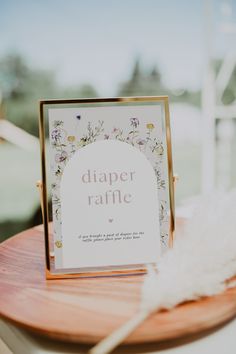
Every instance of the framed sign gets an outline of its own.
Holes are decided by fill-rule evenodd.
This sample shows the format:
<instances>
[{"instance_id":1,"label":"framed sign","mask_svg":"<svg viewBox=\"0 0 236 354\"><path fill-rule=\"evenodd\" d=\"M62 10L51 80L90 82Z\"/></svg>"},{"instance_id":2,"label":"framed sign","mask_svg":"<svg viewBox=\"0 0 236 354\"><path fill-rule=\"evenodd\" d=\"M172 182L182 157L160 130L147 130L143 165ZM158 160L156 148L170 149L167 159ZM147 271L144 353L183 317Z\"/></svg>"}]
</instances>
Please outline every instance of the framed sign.
<instances>
[{"instance_id":1,"label":"framed sign","mask_svg":"<svg viewBox=\"0 0 236 354\"><path fill-rule=\"evenodd\" d=\"M161 255L172 241L174 228L174 197L168 97L142 97L95 99L45 100L40 102L40 130L42 173L42 208L45 236L46 262L47 279L80 276L132 273L144 270L147 264L156 263ZM49 220L52 220L52 232L49 232ZM48 205L50 200L52 205L50 214Z\"/></svg>"}]
</instances>

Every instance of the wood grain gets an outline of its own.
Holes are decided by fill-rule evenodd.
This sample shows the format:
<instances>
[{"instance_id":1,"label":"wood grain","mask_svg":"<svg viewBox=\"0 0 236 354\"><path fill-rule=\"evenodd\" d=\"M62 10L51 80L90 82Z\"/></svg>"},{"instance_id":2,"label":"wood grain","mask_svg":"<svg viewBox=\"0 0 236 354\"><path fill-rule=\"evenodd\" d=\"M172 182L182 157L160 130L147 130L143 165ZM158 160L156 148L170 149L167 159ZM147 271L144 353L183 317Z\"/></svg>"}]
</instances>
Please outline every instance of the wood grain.
<instances>
[{"instance_id":1,"label":"wood grain","mask_svg":"<svg viewBox=\"0 0 236 354\"><path fill-rule=\"evenodd\" d=\"M130 318L137 310L139 303L139 294L143 279L143 275L107 278L72 279L56 280L45 280L43 231L41 226L26 231L0 244L0 316L18 325L48 337L74 342L89 343L95 343L103 338ZM196 302L186 303L169 312L162 311L150 317L126 339L125 343L143 343L178 338L191 334L195 334L214 327L234 317L236 313L236 288L232 288L223 294Z\"/></svg>"}]
</instances>

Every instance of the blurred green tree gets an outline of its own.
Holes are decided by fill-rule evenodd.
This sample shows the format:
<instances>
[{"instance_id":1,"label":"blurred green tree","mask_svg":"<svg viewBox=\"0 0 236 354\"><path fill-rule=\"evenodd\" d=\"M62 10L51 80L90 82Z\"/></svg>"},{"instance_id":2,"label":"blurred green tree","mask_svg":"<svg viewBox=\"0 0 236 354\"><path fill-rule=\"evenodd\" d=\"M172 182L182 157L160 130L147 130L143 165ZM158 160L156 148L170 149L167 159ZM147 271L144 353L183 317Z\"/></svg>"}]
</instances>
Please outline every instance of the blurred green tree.
<instances>
[{"instance_id":1,"label":"blurred green tree","mask_svg":"<svg viewBox=\"0 0 236 354\"><path fill-rule=\"evenodd\" d=\"M161 76L156 66L155 65L149 73L145 73L141 67L139 58L134 62L134 66L132 71L131 76L126 82L122 83L118 91L118 95L121 96L157 95L164 95L167 91L163 85L161 80Z\"/></svg>"},{"instance_id":2,"label":"blurred green tree","mask_svg":"<svg viewBox=\"0 0 236 354\"><path fill-rule=\"evenodd\" d=\"M55 74L51 71L39 70L31 69L26 62L23 57L17 54L10 54L0 60L0 90L1 90L5 106L5 114L7 119L23 129L34 135L38 136L38 123L37 119L38 115L38 100L41 98L54 98L57 94L57 90L55 82Z\"/></svg>"},{"instance_id":3,"label":"blurred green tree","mask_svg":"<svg viewBox=\"0 0 236 354\"><path fill-rule=\"evenodd\" d=\"M58 85L56 80L56 76L53 71L36 69L31 69L23 57L18 54L11 54L0 59L0 91L3 97L5 109L5 118L33 135L38 136L38 101L41 99L66 98L75 98L94 97L98 95L96 91L90 84L83 84L82 86L65 88Z\"/></svg>"},{"instance_id":4,"label":"blurred green tree","mask_svg":"<svg viewBox=\"0 0 236 354\"><path fill-rule=\"evenodd\" d=\"M185 89L181 89L172 91L163 84L161 74L159 70L155 64L152 69L147 71L142 68L140 62L139 58L135 60L132 72L130 77L127 81L122 83L118 91L118 96L137 96L160 95L168 95L172 103L173 102L186 102L195 105L200 105L200 91L194 92L189 91Z\"/></svg>"}]
</instances>

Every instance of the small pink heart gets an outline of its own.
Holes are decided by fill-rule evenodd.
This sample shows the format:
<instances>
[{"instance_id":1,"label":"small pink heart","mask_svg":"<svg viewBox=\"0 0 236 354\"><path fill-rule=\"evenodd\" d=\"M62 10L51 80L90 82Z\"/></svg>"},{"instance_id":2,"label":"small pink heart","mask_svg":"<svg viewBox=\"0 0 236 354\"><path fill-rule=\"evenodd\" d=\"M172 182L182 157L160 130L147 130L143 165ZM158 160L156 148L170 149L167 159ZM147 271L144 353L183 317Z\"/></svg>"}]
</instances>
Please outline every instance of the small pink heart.
<instances>
[{"instance_id":1,"label":"small pink heart","mask_svg":"<svg viewBox=\"0 0 236 354\"><path fill-rule=\"evenodd\" d=\"M109 222L112 223L113 221L113 219L109 219Z\"/></svg>"}]
</instances>

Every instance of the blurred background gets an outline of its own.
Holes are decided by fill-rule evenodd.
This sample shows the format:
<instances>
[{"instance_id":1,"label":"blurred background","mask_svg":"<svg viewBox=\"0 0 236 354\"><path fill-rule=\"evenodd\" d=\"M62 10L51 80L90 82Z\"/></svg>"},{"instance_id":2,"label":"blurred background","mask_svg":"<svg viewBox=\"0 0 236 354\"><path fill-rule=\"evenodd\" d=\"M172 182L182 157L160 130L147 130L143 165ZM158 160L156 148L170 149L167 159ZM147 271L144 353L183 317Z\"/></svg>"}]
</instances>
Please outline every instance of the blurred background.
<instances>
[{"instance_id":1,"label":"blurred background","mask_svg":"<svg viewBox=\"0 0 236 354\"><path fill-rule=\"evenodd\" d=\"M179 209L201 195L209 193L216 189L227 190L236 186L236 0L200 0L196 1L180 0L128 0L124 1L112 0L39 0L0 0L0 241L26 228L40 222L39 199L35 183L41 176L38 134L38 99L147 95L169 95L170 101L174 170L180 177L177 188L176 203Z\"/></svg>"}]
</instances>

